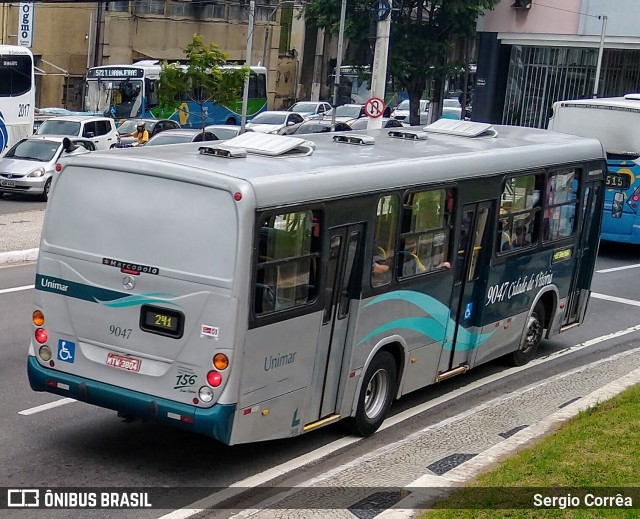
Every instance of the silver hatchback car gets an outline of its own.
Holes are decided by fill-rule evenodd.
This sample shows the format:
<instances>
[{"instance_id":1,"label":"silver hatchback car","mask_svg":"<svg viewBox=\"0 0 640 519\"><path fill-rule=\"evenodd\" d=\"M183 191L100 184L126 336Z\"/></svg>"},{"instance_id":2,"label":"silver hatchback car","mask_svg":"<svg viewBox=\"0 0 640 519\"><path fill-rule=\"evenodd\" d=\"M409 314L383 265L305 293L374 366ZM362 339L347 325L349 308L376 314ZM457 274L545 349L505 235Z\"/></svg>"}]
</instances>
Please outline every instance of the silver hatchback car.
<instances>
[{"instance_id":1,"label":"silver hatchback car","mask_svg":"<svg viewBox=\"0 0 640 519\"><path fill-rule=\"evenodd\" d=\"M52 179L56 164L61 156L74 155L96 150L95 145L90 139L52 135L35 136L24 138L13 146L0 160L0 197L7 193L19 193L38 196L45 201L49 198Z\"/></svg>"}]
</instances>

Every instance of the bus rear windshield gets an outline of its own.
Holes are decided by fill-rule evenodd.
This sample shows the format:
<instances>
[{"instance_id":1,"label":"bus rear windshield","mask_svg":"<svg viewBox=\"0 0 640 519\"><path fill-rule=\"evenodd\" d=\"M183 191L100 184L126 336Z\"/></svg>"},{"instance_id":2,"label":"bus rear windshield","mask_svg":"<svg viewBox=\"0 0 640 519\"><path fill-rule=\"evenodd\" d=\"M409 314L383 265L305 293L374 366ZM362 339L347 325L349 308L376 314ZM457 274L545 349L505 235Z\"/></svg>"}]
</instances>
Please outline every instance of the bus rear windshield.
<instances>
[{"instance_id":1,"label":"bus rear windshield","mask_svg":"<svg viewBox=\"0 0 640 519\"><path fill-rule=\"evenodd\" d=\"M68 253L89 254L100 260L105 257L159 268L159 275L172 271L174 276L198 276L229 282L233 276L238 231L235 205L229 192L179 181L117 171L69 166L64 169L54 187L55 194L47 208L47 221L44 232L45 244L66 249Z\"/></svg>"},{"instance_id":2,"label":"bus rear windshield","mask_svg":"<svg viewBox=\"0 0 640 519\"><path fill-rule=\"evenodd\" d=\"M0 97L12 97L24 94L30 90L32 85L32 60L30 56L26 55L2 55L0 58Z\"/></svg>"}]
</instances>

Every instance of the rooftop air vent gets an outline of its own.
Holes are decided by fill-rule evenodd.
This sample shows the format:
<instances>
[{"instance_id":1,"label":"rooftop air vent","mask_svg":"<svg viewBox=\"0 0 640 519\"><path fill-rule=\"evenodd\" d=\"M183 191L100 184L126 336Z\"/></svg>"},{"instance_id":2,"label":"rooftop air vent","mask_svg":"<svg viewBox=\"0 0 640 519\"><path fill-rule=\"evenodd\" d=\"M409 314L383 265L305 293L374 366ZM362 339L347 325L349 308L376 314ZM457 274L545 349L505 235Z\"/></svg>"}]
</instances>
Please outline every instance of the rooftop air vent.
<instances>
[{"instance_id":1,"label":"rooftop air vent","mask_svg":"<svg viewBox=\"0 0 640 519\"><path fill-rule=\"evenodd\" d=\"M313 142L296 137L273 135L256 132L246 132L234 138L221 143L220 147L225 148L241 148L245 149L247 153L268 156L280 156L296 154L309 155L313 152L315 145ZM219 147L215 145L211 147Z\"/></svg>"},{"instance_id":2,"label":"rooftop air vent","mask_svg":"<svg viewBox=\"0 0 640 519\"><path fill-rule=\"evenodd\" d=\"M624 95L624 99L631 100L640 100L640 93L631 93Z\"/></svg>"},{"instance_id":3,"label":"rooftop air vent","mask_svg":"<svg viewBox=\"0 0 640 519\"><path fill-rule=\"evenodd\" d=\"M388 136L394 138L413 140L425 140L429 137L427 133L423 131L409 130L399 129L395 129L388 132Z\"/></svg>"},{"instance_id":4,"label":"rooftop air vent","mask_svg":"<svg viewBox=\"0 0 640 519\"><path fill-rule=\"evenodd\" d=\"M497 137L497 132L489 123L483 123L457 120L447 119L441 119L423 128L427 132L439 133L458 136L471 137L488 136Z\"/></svg>"},{"instance_id":5,"label":"rooftop air vent","mask_svg":"<svg viewBox=\"0 0 640 519\"><path fill-rule=\"evenodd\" d=\"M214 145L204 146L198 148L200 153L204 155L208 155L225 158L243 158L247 156L247 151L243 148L237 148L226 146L223 144Z\"/></svg>"},{"instance_id":6,"label":"rooftop air vent","mask_svg":"<svg viewBox=\"0 0 640 519\"><path fill-rule=\"evenodd\" d=\"M334 142L358 145L374 145L375 141L374 137L366 135L355 135L352 134L348 135L337 135L333 137Z\"/></svg>"}]
</instances>

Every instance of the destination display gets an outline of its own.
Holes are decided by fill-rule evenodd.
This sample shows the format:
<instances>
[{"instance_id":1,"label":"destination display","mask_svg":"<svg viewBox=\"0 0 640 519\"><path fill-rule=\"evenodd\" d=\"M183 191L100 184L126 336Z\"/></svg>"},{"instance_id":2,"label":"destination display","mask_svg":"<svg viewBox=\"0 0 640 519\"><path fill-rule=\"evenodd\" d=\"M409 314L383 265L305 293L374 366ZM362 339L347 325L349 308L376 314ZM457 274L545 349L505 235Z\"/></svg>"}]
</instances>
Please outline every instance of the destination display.
<instances>
[{"instance_id":1,"label":"destination display","mask_svg":"<svg viewBox=\"0 0 640 519\"><path fill-rule=\"evenodd\" d=\"M90 69L87 73L87 78L110 79L142 79L144 76L144 72L142 68L128 67L106 67L104 68L98 68Z\"/></svg>"},{"instance_id":2,"label":"destination display","mask_svg":"<svg viewBox=\"0 0 640 519\"><path fill-rule=\"evenodd\" d=\"M184 316L181 312L147 305L143 305L141 309L140 326L142 330L149 332L176 338L180 338L183 334Z\"/></svg>"}]
</instances>

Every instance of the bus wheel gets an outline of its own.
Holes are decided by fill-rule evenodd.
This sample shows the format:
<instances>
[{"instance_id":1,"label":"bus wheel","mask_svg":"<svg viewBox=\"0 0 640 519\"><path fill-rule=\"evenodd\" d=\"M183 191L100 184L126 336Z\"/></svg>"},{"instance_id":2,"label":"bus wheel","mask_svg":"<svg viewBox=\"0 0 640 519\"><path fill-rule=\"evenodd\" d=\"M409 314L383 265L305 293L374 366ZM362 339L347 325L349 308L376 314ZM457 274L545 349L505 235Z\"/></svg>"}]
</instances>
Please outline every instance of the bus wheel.
<instances>
[{"instance_id":1,"label":"bus wheel","mask_svg":"<svg viewBox=\"0 0 640 519\"><path fill-rule=\"evenodd\" d=\"M230 117L226 120L226 124L229 125L237 125L236 119L231 117Z\"/></svg>"},{"instance_id":2,"label":"bus wheel","mask_svg":"<svg viewBox=\"0 0 640 519\"><path fill-rule=\"evenodd\" d=\"M514 366L522 366L529 362L534 356L538 348L542 338L544 327L545 312L542 304L538 303L531 314L528 319L526 331L519 349L511 354L510 363Z\"/></svg>"},{"instance_id":3,"label":"bus wheel","mask_svg":"<svg viewBox=\"0 0 640 519\"><path fill-rule=\"evenodd\" d=\"M345 424L351 432L364 436L370 436L378 429L384 420L390 407L396 391L396 364L393 356L389 352L383 351L377 354L370 364L363 379L355 416L347 419Z\"/></svg>"},{"instance_id":4,"label":"bus wheel","mask_svg":"<svg viewBox=\"0 0 640 519\"><path fill-rule=\"evenodd\" d=\"M43 192L41 195L41 200L43 201L47 201L49 197L52 179L50 177L46 182L44 187Z\"/></svg>"}]
</instances>

